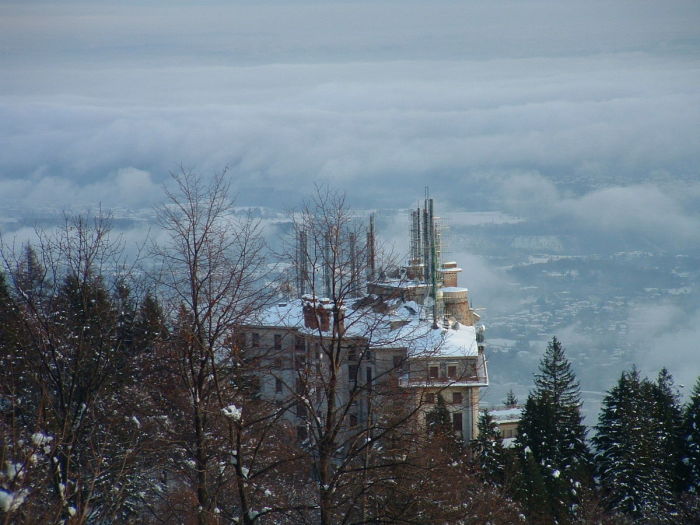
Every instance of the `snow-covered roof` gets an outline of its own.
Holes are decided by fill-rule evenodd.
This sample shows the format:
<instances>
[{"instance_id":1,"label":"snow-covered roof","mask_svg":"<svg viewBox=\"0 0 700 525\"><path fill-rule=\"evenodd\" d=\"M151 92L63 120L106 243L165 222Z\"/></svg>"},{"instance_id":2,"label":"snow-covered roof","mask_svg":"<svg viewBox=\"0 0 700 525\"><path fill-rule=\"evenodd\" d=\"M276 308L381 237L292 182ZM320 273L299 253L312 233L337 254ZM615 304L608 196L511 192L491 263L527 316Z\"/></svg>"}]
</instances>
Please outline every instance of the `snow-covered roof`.
<instances>
[{"instance_id":1,"label":"snow-covered roof","mask_svg":"<svg viewBox=\"0 0 700 525\"><path fill-rule=\"evenodd\" d=\"M468 289L464 287L442 287L440 290L444 293L467 292L468 292Z\"/></svg>"},{"instance_id":2,"label":"snow-covered roof","mask_svg":"<svg viewBox=\"0 0 700 525\"><path fill-rule=\"evenodd\" d=\"M503 437L502 442L504 448L514 448L516 444L516 438L504 438Z\"/></svg>"},{"instance_id":3,"label":"snow-covered roof","mask_svg":"<svg viewBox=\"0 0 700 525\"><path fill-rule=\"evenodd\" d=\"M380 282L376 282L372 283L373 285L388 288L408 289L415 288L424 288L430 286L422 281L411 280L401 279L388 279Z\"/></svg>"},{"instance_id":4,"label":"snow-covered roof","mask_svg":"<svg viewBox=\"0 0 700 525\"><path fill-rule=\"evenodd\" d=\"M427 353L433 356L469 357L478 355L478 347L475 327L453 322L448 328L441 323L437 329L432 327L433 321L426 315L431 309L412 301L403 301L396 299L382 302L379 298L368 296L366 298L347 301L344 314L345 337L367 338L373 348L388 348L407 347L410 353L416 356ZM305 328L303 310L304 300L297 299L284 303L280 303L263 311L255 324L259 326L288 328L312 335L319 335L319 328ZM322 304L323 309L328 309L328 304ZM382 308L375 308L379 304Z\"/></svg>"},{"instance_id":5,"label":"snow-covered roof","mask_svg":"<svg viewBox=\"0 0 700 525\"><path fill-rule=\"evenodd\" d=\"M297 299L286 303L280 303L275 306L266 309L261 312L256 320L256 324L263 326L293 328L303 328L303 314L301 306L301 300Z\"/></svg>"},{"instance_id":6,"label":"snow-covered roof","mask_svg":"<svg viewBox=\"0 0 700 525\"><path fill-rule=\"evenodd\" d=\"M464 357L465 356L478 356L478 348L476 337L475 327L456 323L448 328L440 327L436 329L430 328L424 336L424 350L435 348L439 349L439 355L444 356Z\"/></svg>"},{"instance_id":7,"label":"snow-covered roof","mask_svg":"<svg viewBox=\"0 0 700 525\"><path fill-rule=\"evenodd\" d=\"M489 409L489 413L494 421L497 423L516 423L521 420L523 408L521 407L514 407L510 408L500 407L499 408Z\"/></svg>"}]
</instances>

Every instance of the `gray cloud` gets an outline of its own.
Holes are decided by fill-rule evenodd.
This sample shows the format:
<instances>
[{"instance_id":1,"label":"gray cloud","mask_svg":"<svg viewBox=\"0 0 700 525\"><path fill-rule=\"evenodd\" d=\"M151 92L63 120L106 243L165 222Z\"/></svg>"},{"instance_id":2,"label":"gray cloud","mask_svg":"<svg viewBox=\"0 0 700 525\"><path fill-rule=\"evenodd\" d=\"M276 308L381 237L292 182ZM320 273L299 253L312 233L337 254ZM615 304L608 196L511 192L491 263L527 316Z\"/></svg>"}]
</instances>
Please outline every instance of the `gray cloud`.
<instances>
[{"instance_id":1,"label":"gray cloud","mask_svg":"<svg viewBox=\"0 0 700 525\"><path fill-rule=\"evenodd\" d=\"M465 192L480 170L508 170L529 166L553 178L559 173L598 184L605 180L646 179L654 170L665 169L688 176L687 165L698 155L692 138L696 119L692 108L680 119L673 108L662 108L632 129L628 119L641 120L638 114L656 102L653 96L630 105L614 100L605 103L617 116L602 124L588 109L599 102L571 102L565 110L558 101L513 103L517 89L494 94L494 85L486 82L468 97L461 92L469 85L469 67L464 68L463 75L441 85L430 85L422 75L439 76L449 65L429 66L427 74L414 71L415 66L395 63L380 66L397 80L371 79L380 65L346 64L344 73L363 79L352 83L313 77L331 74L337 66L268 66L251 71L234 67L218 73L271 87L256 96L233 86L230 93L242 93L239 103L209 103L209 94L192 89L201 96L199 105L193 102L179 106L116 105L119 101L108 97L97 105L48 98L42 105L22 98L1 106L7 148L0 162L3 178L26 178L37 171L81 181L93 180L124 167L135 166L161 176L181 162L208 171L231 165L241 185L273 185L292 190L312 180L324 180L359 191L361 198L380 200L382 188L399 185L418 191L428 178L456 185ZM674 147L654 147L658 135L678 138ZM284 83L295 76L306 77L306 84L289 89ZM687 95L682 106L700 108L698 96ZM183 70L184 83L200 72ZM436 102L448 99L451 111ZM444 192L437 183L435 193Z\"/></svg>"},{"instance_id":2,"label":"gray cloud","mask_svg":"<svg viewBox=\"0 0 700 525\"><path fill-rule=\"evenodd\" d=\"M27 207L68 209L73 208L96 208L99 204L105 209L116 208L139 209L152 206L162 200L162 185L156 183L149 172L130 167L119 169L110 173L104 178L82 184L79 180L47 174L45 169L38 169L30 176L25 179L16 179L0 180L0 200L15 208L23 205Z\"/></svg>"},{"instance_id":3,"label":"gray cloud","mask_svg":"<svg viewBox=\"0 0 700 525\"><path fill-rule=\"evenodd\" d=\"M684 210L682 204L656 186L648 185L609 188L592 192L579 199L567 199L561 205L577 219L583 223L601 231L606 230L643 233L651 237L662 237L671 235L689 241L700 239L700 217L699 213Z\"/></svg>"},{"instance_id":4,"label":"gray cloud","mask_svg":"<svg viewBox=\"0 0 700 525\"><path fill-rule=\"evenodd\" d=\"M5 199L26 204L49 199L64 207L71 202L71 190L44 197L41 182L49 180L55 188L92 187L81 198L102 198L101 184L119 184L113 174L131 167L149 172L157 183L180 164L210 173L230 164L243 198L270 205L302 196L312 181L328 181L370 205L403 206L430 182L436 195L457 205L478 186L517 170L543 174L544 181L572 180L589 187L638 183L664 170L676 178L697 177L698 153L695 141L700 120L699 63L695 41L699 7L695 2L649 3L561 3L546 1L493 3L347 2L320 4L293 2L182 5L166 11L157 1L145 6L103 2L89 7L71 2L44 5L4 4L0 9L0 40L7 80L0 91L0 132L4 143L0 164ZM494 194L486 204L498 207L501 194ZM19 181L35 183L36 190L28 193Z\"/></svg>"},{"instance_id":5,"label":"gray cloud","mask_svg":"<svg viewBox=\"0 0 700 525\"><path fill-rule=\"evenodd\" d=\"M637 346L635 358L645 374L654 377L662 367L667 367L679 384L685 385L684 395L688 396L699 375L698 356L700 336L700 309L686 310L679 305L669 301L664 301L658 304L639 305L632 309L629 316L631 339Z\"/></svg>"},{"instance_id":6,"label":"gray cloud","mask_svg":"<svg viewBox=\"0 0 700 525\"><path fill-rule=\"evenodd\" d=\"M560 189L548 178L538 173L524 173L506 178L501 189L506 207L514 213L533 220L568 224L574 229L568 233L610 236L633 234L659 242L663 245L686 245L700 240L700 210L696 205L699 182L667 181L663 184L651 183L614 186L574 195Z\"/></svg>"}]
</instances>

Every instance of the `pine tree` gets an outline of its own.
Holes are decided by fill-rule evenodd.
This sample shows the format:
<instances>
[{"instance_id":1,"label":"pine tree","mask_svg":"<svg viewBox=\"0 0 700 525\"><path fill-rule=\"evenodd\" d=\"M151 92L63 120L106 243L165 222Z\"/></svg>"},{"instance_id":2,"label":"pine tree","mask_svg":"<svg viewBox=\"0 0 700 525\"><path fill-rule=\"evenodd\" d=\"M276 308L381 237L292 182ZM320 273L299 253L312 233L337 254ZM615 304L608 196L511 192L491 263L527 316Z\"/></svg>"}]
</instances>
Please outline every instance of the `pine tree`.
<instances>
[{"instance_id":1,"label":"pine tree","mask_svg":"<svg viewBox=\"0 0 700 525\"><path fill-rule=\"evenodd\" d=\"M528 523L537 524L547 524L552 523L552 513L550 504L547 495L548 488L544 479L541 466L537 461L529 448L525 447L516 459L516 465L518 468L518 474L515 481L514 494L516 499L521 505L528 519Z\"/></svg>"},{"instance_id":2,"label":"pine tree","mask_svg":"<svg viewBox=\"0 0 700 525\"><path fill-rule=\"evenodd\" d=\"M441 394L437 394L437 399L435 407L426 413L426 424L429 435L442 435L444 436L453 434L450 413L447 408L444 399Z\"/></svg>"},{"instance_id":3,"label":"pine tree","mask_svg":"<svg viewBox=\"0 0 700 525\"><path fill-rule=\"evenodd\" d=\"M651 387L651 395L653 399L655 408L654 415L659 424L658 443L659 448L664 451L661 459L665 471L670 475L671 487L676 495L680 494L687 486L688 475L687 468L683 461L685 444L683 437L683 415L678 393L671 375L667 369L663 368L659 373L656 381Z\"/></svg>"},{"instance_id":4,"label":"pine tree","mask_svg":"<svg viewBox=\"0 0 700 525\"><path fill-rule=\"evenodd\" d=\"M2 371L13 373L12 383L1 378L2 385L11 385L22 405L15 404L15 414L22 413L24 432L3 433L0 440L14 450L11 456L1 459L21 463L21 447L33 447L36 457L30 456L31 472L24 471L29 484L28 496L18 512L32 518L26 520L19 516L7 517L6 522L52 523L57 522L116 522L125 509L126 494L133 488L131 480L141 469L135 469L133 459L141 446L142 434L133 430L138 426L124 409L127 399L123 389L124 379L131 367L118 336L118 314L104 269L110 267L119 249L109 238L109 221L104 218L67 217L65 227L51 234L40 235L42 251L39 257L29 246L18 257L3 252L3 259L12 281L12 296L21 316L21 352L23 371L16 367Z\"/></svg>"},{"instance_id":5,"label":"pine tree","mask_svg":"<svg viewBox=\"0 0 700 525\"><path fill-rule=\"evenodd\" d=\"M503 404L508 408L513 408L517 406L518 404L518 400L512 389L510 389L506 395L505 400L504 398Z\"/></svg>"},{"instance_id":6,"label":"pine tree","mask_svg":"<svg viewBox=\"0 0 700 525\"><path fill-rule=\"evenodd\" d=\"M24 247L24 252L14 272L15 282L16 287L20 293L30 301L36 300L42 294L46 281L46 269L40 261L35 249L29 244Z\"/></svg>"},{"instance_id":7,"label":"pine tree","mask_svg":"<svg viewBox=\"0 0 700 525\"><path fill-rule=\"evenodd\" d=\"M663 457L667 452L659 443L667 443L659 417L660 410L657 405L658 387L646 379L641 380L636 368L622 374L616 386L611 389L604 399L597 427L597 434L593 440L598 452L596 462L603 492L603 499L609 510L640 522L672 523L675 519L671 513L670 503L673 498L672 489L672 475L667 471Z\"/></svg>"},{"instance_id":8,"label":"pine tree","mask_svg":"<svg viewBox=\"0 0 700 525\"><path fill-rule=\"evenodd\" d=\"M42 449L36 446L31 437L37 427L37 404L31 395L32 375L26 346L22 336L23 316L6 281L5 274L0 270L0 466L0 523L30 523L23 515L27 507L23 503L37 485L36 472L47 463Z\"/></svg>"},{"instance_id":9,"label":"pine tree","mask_svg":"<svg viewBox=\"0 0 700 525\"><path fill-rule=\"evenodd\" d=\"M502 438L499 430L496 424L488 410L484 410L479 418L478 429L479 431L477 439L473 440L472 445L475 460L480 468L484 480L491 484L501 485L504 481L505 463L506 461Z\"/></svg>"},{"instance_id":10,"label":"pine tree","mask_svg":"<svg viewBox=\"0 0 700 525\"><path fill-rule=\"evenodd\" d=\"M464 445L461 439L457 437L453 428L451 414L447 407L442 395L438 394L436 404L434 408L426 413L426 423L428 436L431 446L440 452L436 457L450 458L450 462L461 458L464 452Z\"/></svg>"},{"instance_id":11,"label":"pine tree","mask_svg":"<svg viewBox=\"0 0 700 525\"><path fill-rule=\"evenodd\" d=\"M688 469L689 491L695 494L700 493L700 376L696 382L689 401L685 408L684 419L685 456Z\"/></svg>"},{"instance_id":12,"label":"pine tree","mask_svg":"<svg viewBox=\"0 0 700 525\"><path fill-rule=\"evenodd\" d=\"M27 361L28 357L24 351L21 338L22 316L17 304L14 300L6 281L4 273L0 272L0 363L3 363L0 367L0 430L4 430L3 423L3 417L8 417L9 421L14 417L19 417L24 425L31 425L27 417L36 411L31 408L27 407L28 401L25 391L29 382L29 369ZM0 443L5 441L0 433Z\"/></svg>"},{"instance_id":13,"label":"pine tree","mask_svg":"<svg viewBox=\"0 0 700 525\"><path fill-rule=\"evenodd\" d=\"M152 293L147 293L141 303L136 314L134 322L134 351L138 354L146 353L153 354L158 343L166 340L168 336L168 330L165 315L162 307L157 298Z\"/></svg>"},{"instance_id":14,"label":"pine tree","mask_svg":"<svg viewBox=\"0 0 700 525\"><path fill-rule=\"evenodd\" d=\"M18 307L11 294L4 274L0 271L0 357L2 357L3 367L7 370L19 364L15 360L21 361L23 357L21 352L17 352L20 338L19 334L20 330L21 316ZM15 379L16 375L11 378Z\"/></svg>"},{"instance_id":15,"label":"pine tree","mask_svg":"<svg viewBox=\"0 0 700 525\"><path fill-rule=\"evenodd\" d=\"M124 279L120 279L116 284L113 299L114 305L117 310L117 325L116 336L122 348L126 351L131 351L134 343L134 333L136 314L136 302L133 296L131 288Z\"/></svg>"},{"instance_id":16,"label":"pine tree","mask_svg":"<svg viewBox=\"0 0 700 525\"><path fill-rule=\"evenodd\" d=\"M551 513L552 520L561 523L570 522L579 503L579 488L581 484L591 484L591 459L585 438L586 432L580 412L580 392L578 383L560 342L554 337L548 346L535 377L535 388L528 397L520 424L517 442L521 455L527 448L539 466L546 490L543 496ZM522 474L528 476L527 470Z\"/></svg>"}]
</instances>

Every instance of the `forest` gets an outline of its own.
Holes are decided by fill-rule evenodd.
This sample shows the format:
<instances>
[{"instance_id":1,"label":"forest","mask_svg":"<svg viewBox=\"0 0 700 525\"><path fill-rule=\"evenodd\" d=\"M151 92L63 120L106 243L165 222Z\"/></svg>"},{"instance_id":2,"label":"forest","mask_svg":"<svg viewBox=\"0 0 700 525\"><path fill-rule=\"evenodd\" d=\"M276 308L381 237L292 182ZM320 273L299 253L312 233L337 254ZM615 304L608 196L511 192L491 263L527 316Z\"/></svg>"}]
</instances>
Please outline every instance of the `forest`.
<instances>
[{"instance_id":1,"label":"forest","mask_svg":"<svg viewBox=\"0 0 700 525\"><path fill-rule=\"evenodd\" d=\"M345 343L342 330L334 330L325 352L326 381L321 386L304 385L283 402L272 402L259 395L257 377L271 372L265 356L249 353L240 340L242 329L289 290L290 282L279 277L275 260L294 261L294 239L283 254L267 253L259 221L233 212L226 172L209 180L185 171L175 175L158 212L160 230L135 259L127 257L123 239L111 235L109 216L67 216L61 229L37 232L34 242L18 245L2 238L0 293L0 524L320 524L699 523L700 515L700 378L685 405L668 370L650 380L631 367L606 393L596 426L583 425L579 384L560 340L551 338L522 409L518 438L507 446L488 410L481 414L478 438L467 444L455 436L443 397L425 414L397 388L362 385L342 404L334 403ZM327 274L336 303L355 290L343 278L347 251L363 249L342 195L319 188L294 220L323 245L319 267L337 264ZM348 424L348 403L374 398L377 415L365 425ZM284 416L301 405L312 423L310 435L301 440ZM327 401L319 406L307 401L312 394ZM512 407L519 403L511 394L504 402Z\"/></svg>"}]
</instances>

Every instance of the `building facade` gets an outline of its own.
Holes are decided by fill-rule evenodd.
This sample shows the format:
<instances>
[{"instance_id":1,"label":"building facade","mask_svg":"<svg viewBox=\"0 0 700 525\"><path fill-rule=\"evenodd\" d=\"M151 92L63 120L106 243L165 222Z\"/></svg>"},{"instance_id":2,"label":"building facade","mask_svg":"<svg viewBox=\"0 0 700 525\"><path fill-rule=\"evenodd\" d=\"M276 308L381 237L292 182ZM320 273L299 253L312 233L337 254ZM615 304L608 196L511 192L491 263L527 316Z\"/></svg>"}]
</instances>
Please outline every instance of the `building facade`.
<instances>
[{"instance_id":1,"label":"building facade","mask_svg":"<svg viewBox=\"0 0 700 525\"><path fill-rule=\"evenodd\" d=\"M328 402L325 396L332 390L336 407L343 407L344 424L349 428L366 424L382 410L397 403L413 409L415 424L424 425L426 414L442 396L450 412L454 432L467 442L476 437L481 389L488 386L488 373L484 345L484 327L479 325L479 316L469 303L468 289L459 287L458 276L461 270L455 262L439 262L439 236L432 213L432 200L426 200L426 208L412 213L411 258L405 267L379 273L381 278L374 277L374 260L367 265L373 269L363 287L352 285L353 295L326 299L310 293L280 303L266 310L257 321L244 327L241 336L245 352L259 357L258 388L260 398L289 407L284 416L297 430L298 437L303 440L310 430L309 413L323 414ZM375 226L371 222L369 242L373 242ZM351 268L359 267L357 261L351 261ZM304 267L299 273L312 274ZM373 246L366 251L375 256ZM313 283L305 289L315 290Z\"/></svg>"}]
</instances>

